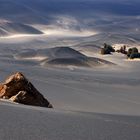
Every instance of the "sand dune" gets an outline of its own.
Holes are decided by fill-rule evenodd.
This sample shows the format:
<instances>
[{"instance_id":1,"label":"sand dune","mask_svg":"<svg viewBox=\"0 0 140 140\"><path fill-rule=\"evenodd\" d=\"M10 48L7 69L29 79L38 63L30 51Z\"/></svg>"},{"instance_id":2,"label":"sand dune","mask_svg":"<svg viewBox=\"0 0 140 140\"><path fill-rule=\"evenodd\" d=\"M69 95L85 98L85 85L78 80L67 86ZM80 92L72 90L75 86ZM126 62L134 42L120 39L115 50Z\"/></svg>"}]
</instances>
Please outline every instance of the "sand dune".
<instances>
[{"instance_id":1,"label":"sand dune","mask_svg":"<svg viewBox=\"0 0 140 140\"><path fill-rule=\"evenodd\" d=\"M88 139L86 140L96 139L100 140L105 139L122 140L120 139L135 140L139 140L140 134L139 125L140 121L139 117L135 116L108 115L103 114L89 113L76 112L68 111L64 111L56 110L52 111L48 109L37 108L33 107L29 107L17 105L9 105L11 104L1 102L0 104L1 116L2 122L1 120L0 124L2 127L0 129L1 134L0 135L2 140L10 140L8 139L17 140L21 139L24 140L48 140L46 139L53 140L60 140L64 139L71 140L83 140Z\"/></svg>"},{"instance_id":2,"label":"sand dune","mask_svg":"<svg viewBox=\"0 0 140 140\"><path fill-rule=\"evenodd\" d=\"M29 25L27 25L20 23L4 22L0 22L0 35L1 37L8 36L12 36L18 34L28 34L26 35L31 34L33 35L34 34L44 34L42 32L38 30L33 27L32 27Z\"/></svg>"},{"instance_id":3,"label":"sand dune","mask_svg":"<svg viewBox=\"0 0 140 140\"><path fill-rule=\"evenodd\" d=\"M19 44L16 40L13 47L7 45L7 49L2 44L1 49L1 57L0 61L1 73L1 80L12 72L21 71L26 74L43 95L51 101L55 109L51 110L20 105L0 101L1 118L0 137L5 140L10 140L8 139L17 140L21 139L30 140L34 139L43 140L49 139L52 140L70 139L76 140L95 139L100 140L109 138L113 140L123 139L132 140L139 140L139 114L140 116L139 109L140 102L139 93L139 85L140 81L138 76L139 74L139 65L133 65L133 69L128 69L125 65L125 61L122 61L121 56L100 56L100 59L88 57L80 52L68 47L57 47L41 49L39 47L36 49L32 48L28 49L22 49L20 48L16 50L16 59L10 56L15 55L15 50ZM31 58L36 58L39 57L44 57L43 61L46 57L50 58L44 61L47 62L49 59L59 64L65 63L65 67L69 59L73 63L77 63L83 66L86 61L80 61L83 60L87 60L94 65L98 62L105 64L106 60L116 62L118 61L124 65L123 70L115 67L113 71L109 65L104 68L84 69L77 67L80 69L63 69L63 67L46 67L39 67L38 63L33 65ZM36 45L36 41L32 44ZM26 45L25 41L24 45Z\"/></svg>"},{"instance_id":4,"label":"sand dune","mask_svg":"<svg viewBox=\"0 0 140 140\"><path fill-rule=\"evenodd\" d=\"M78 59L74 58L58 58L50 60L43 61L42 65L45 66L61 66L59 67L64 66L77 66L77 68L80 67L88 67L90 68L98 66L109 65L114 65L114 64L108 61L106 61L102 59L90 57L85 58L87 59L77 58Z\"/></svg>"},{"instance_id":5,"label":"sand dune","mask_svg":"<svg viewBox=\"0 0 140 140\"><path fill-rule=\"evenodd\" d=\"M69 1L71 0L66 1L62 0L47 0L49 1L43 0L39 1L35 0L13 0L0 0L0 20L8 20L12 22L16 22L24 24L37 25L45 25L52 26L61 27L65 30L69 29L69 31L75 30L73 31L75 32L65 32L66 35L72 33L72 35L76 34L77 31L85 30L89 32L92 31L104 33L109 32L114 33L119 33L124 35L127 34L132 34L139 33L139 3L137 0L134 2L129 1L129 4L125 4L128 2L122 1L116 1L112 4L110 1L96 1L88 0L88 2L84 0L81 1L79 0L75 2L74 0ZM49 33L48 31L48 34L53 33L53 30ZM109 13L108 17L105 13ZM54 30L55 33L59 31L59 30L55 31ZM117 17L119 16L118 15L124 15L122 16ZM44 31L46 31L46 28L44 28ZM61 32L59 32L59 35L61 35ZM127 16L130 14L132 16ZM125 11L124 9L125 6ZM111 9L113 10L108 10Z\"/></svg>"},{"instance_id":6,"label":"sand dune","mask_svg":"<svg viewBox=\"0 0 140 140\"><path fill-rule=\"evenodd\" d=\"M56 26L53 26L49 27L51 26L46 26L46 29L43 28L42 31L43 32L47 35L50 36L58 36L73 37L85 37L97 34L99 33L95 31L92 31L84 29L82 30L83 29L77 30L79 29L73 29L69 27L68 27L65 29L64 27L60 27L60 25L54 25Z\"/></svg>"},{"instance_id":7,"label":"sand dune","mask_svg":"<svg viewBox=\"0 0 140 140\"><path fill-rule=\"evenodd\" d=\"M83 46L88 44L96 46L100 46L104 44L105 42L109 44L122 44L131 45L129 46L139 44L140 40L139 38L134 38L136 37L132 34L131 36L131 34L127 35L123 35L119 33L98 33L98 34L84 38L82 39L84 40L81 40L80 44L76 44L80 46L80 45Z\"/></svg>"},{"instance_id":8,"label":"sand dune","mask_svg":"<svg viewBox=\"0 0 140 140\"><path fill-rule=\"evenodd\" d=\"M18 71L23 72L35 86L54 106L52 110L43 108L10 103L0 99L0 110L1 114L0 129L0 140L140 140L140 86L140 64L138 60L132 61L127 60L125 55L117 53L110 55L102 55L98 53L104 42L113 45L117 44L116 48L123 44L131 46L140 46L140 31L139 27L140 19L139 15L140 11L139 7L140 3L138 0L119 0L115 1L109 0L0 0L0 80L2 81L9 75Z\"/></svg>"},{"instance_id":9,"label":"sand dune","mask_svg":"<svg viewBox=\"0 0 140 140\"><path fill-rule=\"evenodd\" d=\"M51 48L39 50L34 50L30 49L24 50L17 54L15 56L16 59L31 60L37 60L38 57L38 60L42 60L41 65L44 66L69 66L86 67L91 67L104 65L106 64L110 65L114 64L108 61L104 61L106 60L91 57L87 57L87 56L81 53L80 52L68 47L54 47L56 48Z\"/></svg>"}]
</instances>

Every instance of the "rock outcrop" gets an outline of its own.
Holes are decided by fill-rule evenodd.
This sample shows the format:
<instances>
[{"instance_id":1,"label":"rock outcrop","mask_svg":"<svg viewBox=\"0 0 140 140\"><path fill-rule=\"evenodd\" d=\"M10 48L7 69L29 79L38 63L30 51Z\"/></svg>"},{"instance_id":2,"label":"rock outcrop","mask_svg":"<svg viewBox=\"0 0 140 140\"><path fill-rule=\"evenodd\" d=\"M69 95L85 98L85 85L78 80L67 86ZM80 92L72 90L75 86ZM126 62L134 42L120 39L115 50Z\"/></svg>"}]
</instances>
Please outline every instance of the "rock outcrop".
<instances>
[{"instance_id":1,"label":"rock outcrop","mask_svg":"<svg viewBox=\"0 0 140 140\"><path fill-rule=\"evenodd\" d=\"M0 98L7 99L11 100L11 101L27 105L40 106L42 107L53 108L53 107L49 102L47 99L45 99L43 95L33 86L31 82L30 83L23 74L19 72L16 72L18 73L12 75L5 80L5 82L0 84Z\"/></svg>"}]
</instances>

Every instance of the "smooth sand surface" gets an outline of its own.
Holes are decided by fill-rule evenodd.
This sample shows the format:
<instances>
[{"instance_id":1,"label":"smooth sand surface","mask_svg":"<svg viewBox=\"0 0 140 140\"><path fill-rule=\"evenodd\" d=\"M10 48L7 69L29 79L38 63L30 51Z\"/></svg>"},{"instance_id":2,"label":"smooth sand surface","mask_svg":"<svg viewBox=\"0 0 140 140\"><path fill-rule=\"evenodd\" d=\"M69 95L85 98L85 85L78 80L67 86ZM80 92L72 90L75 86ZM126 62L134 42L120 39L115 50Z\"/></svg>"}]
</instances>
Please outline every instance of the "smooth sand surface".
<instances>
[{"instance_id":1,"label":"smooth sand surface","mask_svg":"<svg viewBox=\"0 0 140 140\"><path fill-rule=\"evenodd\" d=\"M53 104L55 109L49 109L15 104L3 101L0 101L1 120L0 125L0 138L3 140L64 140L86 140L84 139L93 140L91 139L100 140L104 140L108 139L115 140L120 140L124 139L129 140L139 140L140 134L140 101L139 90L140 80L138 76L139 72L132 73L134 72L130 70L125 72L125 68L118 68L118 66L110 67L104 67L92 69L79 69L75 68L72 70L67 68L63 69L58 69L42 67L38 65L31 65L32 62L28 63L23 61L15 62L15 60L10 59L6 61L0 60L1 70L1 81L8 75L12 72L18 71L22 71L32 82L47 99Z\"/></svg>"},{"instance_id":2,"label":"smooth sand surface","mask_svg":"<svg viewBox=\"0 0 140 140\"><path fill-rule=\"evenodd\" d=\"M25 106L17 105L12 105L1 102L0 105L1 115L1 119L0 126L1 124L0 134L0 138L4 140L60 140L86 140L84 139L90 140L94 139L99 140L107 139L116 140L120 139L135 140L139 140L140 134L140 118L135 116L124 116L114 115L96 114L92 113L74 112L70 111L50 110L41 108L37 108Z\"/></svg>"},{"instance_id":3,"label":"smooth sand surface","mask_svg":"<svg viewBox=\"0 0 140 140\"><path fill-rule=\"evenodd\" d=\"M140 65L138 61L128 62L125 57L120 54L114 54L110 56L103 56L96 54L99 58L118 64L116 65L107 65L100 67L87 68L69 67L58 68L56 67L45 67L40 64L40 60L16 59L14 57L17 52L22 52L25 48L27 49L34 45L37 49L41 47L36 45L36 38L25 37L24 40L26 40L23 47L22 39L17 41L13 40L13 44L9 44L9 42L0 41L0 81L4 80L9 75L14 72L22 71L35 86L53 105L55 109L48 109L44 108L21 105L1 100L0 105L1 118L0 125L0 139L3 140L72 140L110 140L139 140L140 136L140 94L139 96L140 84L139 71ZM29 43L34 41L34 43L30 47ZM44 42L42 42L43 47L44 49ZM83 53L88 56L87 52ZM47 43L45 44L47 49Z\"/></svg>"},{"instance_id":4,"label":"smooth sand surface","mask_svg":"<svg viewBox=\"0 0 140 140\"><path fill-rule=\"evenodd\" d=\"M110 44L118 50L124 44L130 47L137 47L140 51L140 31L139 27L140 19L140 4L139 0L119 0L115 1L111 0L0 0L0 81L2 81L8 76L18 71L22 72L33 84L53 105L55 109L50 109L23 105L10 102L6 100L0 100L0 140L140 140L140 64L139 60L128 60L125 55L114 53L111 55L104 55L99 54L100 49L104 43ZM96 57L93 61L99 62L99 58L117 65L111 65L103 63L97 67L95 66L88 68L83 65L83 60L87 61L87 57ZM49 57L51 63L64 64L63 66L43 65ZM83 55L69 51L68 47L85 54ZM80 67L74 63L81 57L85 59L80 59ZM70 58L68 65L67 61L67 57ZM67 49L59 49L66 46ZM56 46L60 48L55 49ZM49 48L51 51L47 52Z\"/></svg>"}]
</instances>

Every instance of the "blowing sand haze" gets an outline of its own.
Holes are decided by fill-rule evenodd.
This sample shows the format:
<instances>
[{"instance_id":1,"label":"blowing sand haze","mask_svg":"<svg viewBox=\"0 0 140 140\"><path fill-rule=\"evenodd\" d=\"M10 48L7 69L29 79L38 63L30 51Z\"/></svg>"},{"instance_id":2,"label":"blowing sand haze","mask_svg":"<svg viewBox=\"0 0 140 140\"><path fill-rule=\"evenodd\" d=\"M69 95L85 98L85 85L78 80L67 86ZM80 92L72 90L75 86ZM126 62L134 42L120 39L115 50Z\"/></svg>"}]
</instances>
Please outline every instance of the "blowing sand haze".
<instances>
[{"instance_id":1,"label":"blowing sand haze","mask_svg":"<svg viewBox=\"0 0 140 140\"><path fill-rule=\"evenodd\" d=\"M0 0L0 94L0 140L140 140L140 73L140 23L140 2L137 0L119 0L115 1L111 0L13 0Z\"/></svg>"}]
</instances>

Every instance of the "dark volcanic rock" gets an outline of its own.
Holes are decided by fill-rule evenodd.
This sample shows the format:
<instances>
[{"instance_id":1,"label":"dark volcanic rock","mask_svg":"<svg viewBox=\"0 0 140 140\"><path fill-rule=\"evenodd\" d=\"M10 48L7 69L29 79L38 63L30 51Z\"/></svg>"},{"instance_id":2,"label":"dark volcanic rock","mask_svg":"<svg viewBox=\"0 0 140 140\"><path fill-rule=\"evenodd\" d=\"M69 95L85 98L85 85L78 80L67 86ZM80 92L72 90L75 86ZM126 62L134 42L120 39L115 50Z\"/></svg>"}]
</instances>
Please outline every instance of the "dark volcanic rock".
<instances>
[{"instance_id":1,"label":"dark volcanic rock","mask_svg":"<svg viewBox=\"0 0 140 140\"><path fill-rule=\"evenodd\" d=\"M28 81L22 73L18 72L18 73L12 75L6 79L4 83L0 84L0 98L8 99L14 102L20 103L28 105L40 106L45 107L52 108L52 106L47 99L45 99L43 95L33 86L31 82Z\"/></svg>"}]
</instances>

